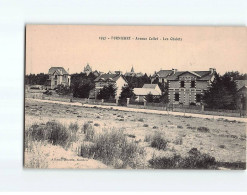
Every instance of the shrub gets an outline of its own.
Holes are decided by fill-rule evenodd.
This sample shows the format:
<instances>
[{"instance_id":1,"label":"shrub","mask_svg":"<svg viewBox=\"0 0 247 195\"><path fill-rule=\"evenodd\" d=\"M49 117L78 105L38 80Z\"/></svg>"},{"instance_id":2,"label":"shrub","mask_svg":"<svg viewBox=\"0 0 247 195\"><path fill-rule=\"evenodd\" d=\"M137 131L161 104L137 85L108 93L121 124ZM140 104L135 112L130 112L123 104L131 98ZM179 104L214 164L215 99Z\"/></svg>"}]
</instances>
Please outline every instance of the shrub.
<instances>
[{"instance_id":1,"label":"shrub","mask_svg":"<svg viewBox=\"0 0 247 195\"><path fill-rule=\"evenodd\" d=\"M45 125L39 125L35 124L30 127L28 131L28 133L32 140L39 141L43 141L47 140L50 143L54 145L59 145L64 146L66 145L69 138L69 134L67 128L63 125L60 123L52 121L48 121Z\"/></svg>"},{"instance_id":2,"label":"shrub","mask_svg":"<svg viewBox=\"0 0 247 195\"><path fill-rule=\"evenodd\" d=\"M173 143L177 145L182 145L183 144L183 140L180 136L180 138L177 138L176 141L175 139Z\"/></svg>"},{"instance_id":3,"label":"shrub","mask_svg":"<svg viewBox=\"0 0 247 195\"><path fill-rule=\"evenodd\" d=\"M149 125L148 124L144 124L143 127L148 127Z\"/></svg>"},{"instance_id":4,"label":"shrub","mask_svg":"<svg viewBox=\"0 0 247 195\"><path fill-rule=\"evenodd\" d=\"M81 147L81 156L86 157L90 156L94 158L95 159L101 160L105 164L114 166L116 168L125 168L129 166L133 168L137 168L137 167L141 166L144 154L144 149L139 147L136 143L132 142L128 142L125 135L124 135L122 131L108 131L101 134L94 141L94 143L89 146L87 144L86 148L84 143Z\"/></svg>"},{"instance_id":5,"label":"shrub","mask_svg":"<svg viewBox=\"0 0 247 195\"><path fill-rule=\"evenodd\" d=\"M82 131L85 135L85 140L89 141L93 141L95 136L95 131L91 124L87 123L84 123L83 128L82 126Z\"/></svg>"},{"instance_id":6,"label":"shrub","mask_svg":"<svg viewBox=\"0 0 247 195\"><path fill-rule=\"evenodd\" d=\"M98 126L97 127L101 125L99 123L95 123L94 126Z\"/></svg>"},{"instance_id":7,"label":"shrub","mask_svg":"<svg viewBox=\"0 0 247 195\"><path fill-rule=\"evenodd\" d=\"M141 118L139 119L138 120L138 121L143 122L145 121L143 120L145 119Z\"/></svg>"},{"instance_id":8,"label":"shrub","mask_svg":"<svg viewBox=\"0 0 247 195\"><path fill-rule=\"evenodd\" d=\"M209 129L206 127L199 127L198 126L197 131L204 132L209 132Z\"/></svg>"},{"instance_id":9,"label":"shrub","mask_svg":"<svg viewBox=\"0 0 247 195\"><path fill-rule=\"evenodd\" d=\"M152 139L151 146L151 147L156 148L159 150L163 149L162 150L166 149L168 142L168 141L163 138L160 133L155 133L155 134Z\"/></svg>"},{"instance_id":10,"label":"shrub","mask_svg":"<svg viewBox=\"0 0 247 195\"><path fill-rule=\"evenodd\" d=\"M69 128L71 130L73 131L71 132L77 132L79 128L78 123L70 123Z\"/></svg>"},{"instance_id":11,"label":"shrub","mask_svg":"<svg viewBox=\"0 0 247 195\"><path fill-rule=\"evenodd\" d=\"M215 158L207 154L201 154L196 148L192 148L188 153L189 154L188 156L183 158L179 155L175 155L171 157L156 157L158 158L153 157L149 162L152 168L161 169L212 169L216 168L216 163Z\"/></svg>"}]
</instances>

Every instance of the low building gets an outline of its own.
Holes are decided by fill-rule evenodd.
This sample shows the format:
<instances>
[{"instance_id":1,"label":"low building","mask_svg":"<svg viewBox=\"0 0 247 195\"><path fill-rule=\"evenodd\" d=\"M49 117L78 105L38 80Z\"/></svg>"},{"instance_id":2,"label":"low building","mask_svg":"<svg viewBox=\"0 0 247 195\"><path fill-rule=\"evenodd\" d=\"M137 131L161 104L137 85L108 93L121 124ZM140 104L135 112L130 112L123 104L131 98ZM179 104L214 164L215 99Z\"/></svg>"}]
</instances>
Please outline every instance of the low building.
<instances>
[{"instance_id":1,"label":"low building","mask_svg":"<svg viewBox=\"0 0 247 195\"><path fill-rule=\"evenodd\" d=\"M47 84L47 85L50 89L54 89L55 88L59 85L70 86L71 81L71 77L67 71L62 67L51 67L48 72L49 78Z\"/></svg>"},{"instance_id":2,"label":"low building","mask_svg":"<svg viewBox=\"0 0 247 195\"><path fill-rule=\"evenodd\" d=\"M237 89L238 90L245 86L247 86L247 80L235 80L236 85Z\"/></svg>"},{"instance_id":3,"label":"low building","mask_svg":"<svg viewBox=\"0 0 247 195\"><path fill-rule=\"evenodd\" d=\"M215 69L211 68L210 67L209 71L177 71L175 72L167 78L169 90L169 102L173 104L178 104L189 105L193 104L196 105L200 105L202 102L202 97L204 94L209 88L215 77Z\"/></svg>"},{"instance_id":4,"label":"low building","mask_svg":"<svg viewBox=\"0 0 247 195\"><path fill-rule=\"evenodd\" d=\"M137 102L143 102L146 97L148 94L152 94L154 97L155 98L160 97L162 94L160 87L159 88L158 84L143 84L145 85L141 88L134 88L134 91L133 91L137 98L136 99Z\"/></svg>"},{"instance_id":5,"label":"low building","mask_svg":"<svg viewBox=\"0 0 247 195\"><path fill-rule=\"evenodd\" d=\"M96 97L100 90L101 89L105 86L109 86L111 84L115 85L116 89L117 87L116 94L115 98L118 99L122 91L122 87L128 85L128 83L124 76L121 74L102 74L94 80L95 84L95 91Z\"/></svg>"}]
</instances>

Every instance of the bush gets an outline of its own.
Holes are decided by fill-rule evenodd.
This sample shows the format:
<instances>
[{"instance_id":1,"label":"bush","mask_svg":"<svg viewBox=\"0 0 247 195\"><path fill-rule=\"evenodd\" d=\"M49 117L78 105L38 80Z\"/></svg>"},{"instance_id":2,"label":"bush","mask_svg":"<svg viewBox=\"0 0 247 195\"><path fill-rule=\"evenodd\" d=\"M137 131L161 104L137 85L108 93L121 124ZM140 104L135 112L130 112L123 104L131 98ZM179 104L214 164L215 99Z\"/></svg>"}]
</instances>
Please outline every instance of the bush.
<instances>
[{"instance_id":1,"label":"bush","mask_svg":"<svg viewBox=\"0 0 247 195\"><path fill-rule=\"evenodd\" d=\"M183 158L179 155L175 155L171 157L162 157L152 158L149 162L152 168L161 169L215 169L216 167L216 163L215 158L207 154L201 154L196 148L192 148L188 153L189 154L187 157Z\"/></svg>"},{"instance_id":2,"label":"bush","mask_svg":"<svg viewBox=\"0 0 247 195\"><path fill-rule=\"evenodd\" d=\"M153 137L152 139L151 146L151 147L156 148L159 150L162 150L160 149L164 150L166 149L168 142L168 141L163 138L160 133L156 133Z\"/></svg>"},{"instance_id":3,"label":"bush","mask_svg":"<svg viewBox=\"0 0 247 195\"><path fill-rule=\"evenodd\" d=\"M94 140L94 144L89 145L85 146L85 144L81 144L81 156L86 157L92 157L95 159L101 160L105 164L114 166L116 168L125 168L129 166L129 167L136 168L140 166L141 166L144 154L144 149L139 147L136 143L132 142L128 142L125 135L124 135L122 131L108 131L101 134Z\"/></svg>"},{"instance_id":4,"label":"bush","mask_svg":"<svg viewBox=\"0 0 247 195\"><path fill-rule=\"evenodd\" d=\"M77 132L79 128L78 124L76 123L70 123L69 128L71 130L73 131L71 132Z\"/></svg>"},{"instance_id":5,"label":"bush","mask_svg":"<svg viewBox=\"0 0 247 195\"><path fill-rule=\"evenodd\" d=\"M209 129L206 127L199 127L198 126L197 131L204 132L209 132Z\"/></svg>"},{"instance_id":6,"label":"bush","mask_svg":"<svg viewBox=\"0 0 247 195\"><path fill-rule=\"evenodd\" d=\"M95 131L91 124L87 123L84 123L83 128L82 126L82 131L85 135L85 140L89 141L93 141L95 136Z\"/></svg>"},{"instance_id":7,"label":"bush","mask_svg":"<svg viewBox=\"0 0 247 195\"><path fill-rule=\"evenodd\" d=\"M148 127L149 125L148 124L144 124L143 127Z\"/></svg>"},{"instance_id":8,"label":"bush","mask_svg":"<svg viewBox=\"0 0 247 195\"><path fill-rule=\"evenodd\" d=\"M67 128L63 125L60 123L52 121L50 123L50 121L43 125L39 125L35 124L30 127L28 131L28 133L32 140L39 141L43 141L47 140L50 143L54 145L57 145L66 146L67 143L69 138L69 134Z\"/></svg>"}]
</instances>

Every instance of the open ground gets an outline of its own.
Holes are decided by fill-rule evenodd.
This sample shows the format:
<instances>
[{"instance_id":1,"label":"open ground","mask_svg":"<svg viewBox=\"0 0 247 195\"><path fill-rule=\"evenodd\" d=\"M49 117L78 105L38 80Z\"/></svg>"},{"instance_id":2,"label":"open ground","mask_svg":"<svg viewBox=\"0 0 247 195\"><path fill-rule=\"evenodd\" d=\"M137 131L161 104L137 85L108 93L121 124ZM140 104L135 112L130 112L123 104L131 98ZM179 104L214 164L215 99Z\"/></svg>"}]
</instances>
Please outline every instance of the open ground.
<instances>
[{"instance_id":1,"label":"open ground","mask_svg":"<svg viewBox=\"0 0 247 195\"><path fill-rule=\"evenodd\" d=\"M118 131L120 130L126 138L128 142L134 143L144 151L140 157L142 162L133 168L156 168L150 165L150 160L159 157L165 157L167 158L178 155L185 159L191 149L195 149L201 153L214 157L217 162L223 167L233 169L242 168L246 161L246 123L238 121L231 121L222 119L204 118L194 118L190 116L182 116L164 115L149 113L131 112L127 111L115 110L109 107L101 108L94 107L90 108L77 105L70 105L37 101L30 99L26 99L25 104L25 131L28 131L33 124L41 125L51 121L56 121L68 127L72 124L77 124L80 130L86 124L90 124L96 133L99 134L105 130ZM86 157L82 155L78 155L78 149L82 143L91 144L82 140L85 138L82 136L76 140L76 142L65 148L61 146L45 142L41 144L40 142L36 140L31 142L25 137L25 166L33 168L37 167L42 168L82 168L86 169L103 168L117 168L92 155ZM152 146L152 137L158 134L166 141L165 147L161 148ZM134 167L128 166L124 168L132 168ZM235 164L241 164L240 167ZM29 147L33 147L31 151Z\"/></svg>"}]
</instances>

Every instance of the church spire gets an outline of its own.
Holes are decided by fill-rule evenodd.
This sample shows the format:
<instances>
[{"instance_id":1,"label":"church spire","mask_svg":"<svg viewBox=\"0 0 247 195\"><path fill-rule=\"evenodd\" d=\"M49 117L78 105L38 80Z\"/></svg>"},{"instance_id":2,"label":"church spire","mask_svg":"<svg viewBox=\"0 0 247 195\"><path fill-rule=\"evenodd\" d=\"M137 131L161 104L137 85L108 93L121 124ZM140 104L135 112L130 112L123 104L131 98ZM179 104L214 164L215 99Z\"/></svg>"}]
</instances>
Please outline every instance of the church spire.
<instances>
[{"instance_id":1,"label":"church spire","mask_svg":"<svg viewBox=\"0 0 247 195\"><path fill-rule=\"evenodd\" d=\"M135 73L134 72L134 69L132 64L131 72Z\"/></svg>"}]
</instances>

